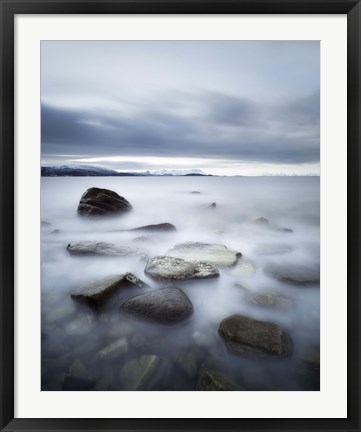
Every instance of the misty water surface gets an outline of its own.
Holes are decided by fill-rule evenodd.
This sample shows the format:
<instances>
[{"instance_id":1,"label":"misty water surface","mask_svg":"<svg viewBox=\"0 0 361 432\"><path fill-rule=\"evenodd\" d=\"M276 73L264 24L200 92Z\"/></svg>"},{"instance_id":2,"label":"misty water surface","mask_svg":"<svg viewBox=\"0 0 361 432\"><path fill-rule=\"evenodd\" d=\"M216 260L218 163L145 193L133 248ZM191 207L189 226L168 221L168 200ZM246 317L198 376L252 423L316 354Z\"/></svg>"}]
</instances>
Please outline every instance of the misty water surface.
<instances>
[{"instance_id":1,"label":"misty water surface","mask_svg":"<svg viewBox=\"0 0 361 432\"><path fill-rule=\"evenodd\" d=\"M320 294L319 285L304 287L280 282L264 273L264 267L271 262L319 266L320 259L320 194L318 177L113 177L109 178L42 178L41 203L42 234L41 238L42 364L42 389L47 390L62 390L64 378L71 363L79 359L97 383L90 390L125 390L119 375L124 364L145 354L157 354L163 359L162 364L144 390L195 390L202 371L208 368L219 371L243 390L318 390L317 380L309 380L302 371L302 357L307 350L319 351L319 316ZM66 249L67 244L84 240L108 241L141 248L148 257L163 255L178 242L193 241L223 244L229 248L238 251L254 265L256 271L252 276L234 274L229 270L220 268L220 278L174 283L188 295L194 306L194 315L178 325L166 326L134 319L119 312L120 304L135 293L125 293L117 297L98 313L74 302L70 296L71 292L85 284L110 275L132 272L153 288L167 286L168 282L157 282L144 275L146 257L71 257ZM258 362L229 353L217 332L221 320L233 314L239 314L279 324L290 334L294 342L294 353L291 359L280 359ZM101 219L82 218L77 216L77 208L81 195L92 186L110 189L125 197L133 206L133 210L125 215ZM247 295L257 293L278 293L292 300L293 308L280 308L264 307L248 302ZM126 337L130 346L125 354L112 360L99 359L96 353L119 338ZM177 226L177 231L163 233L113 232L167 221ZM194 372L187 375L176 360L179 353L192 352L195 356ZM253 223L260 217L267 218L269 225ZM148 236L145 242L133 241L141 235ZM208 207L215 202L216 208Z\"/></svg>"}]
</instances>

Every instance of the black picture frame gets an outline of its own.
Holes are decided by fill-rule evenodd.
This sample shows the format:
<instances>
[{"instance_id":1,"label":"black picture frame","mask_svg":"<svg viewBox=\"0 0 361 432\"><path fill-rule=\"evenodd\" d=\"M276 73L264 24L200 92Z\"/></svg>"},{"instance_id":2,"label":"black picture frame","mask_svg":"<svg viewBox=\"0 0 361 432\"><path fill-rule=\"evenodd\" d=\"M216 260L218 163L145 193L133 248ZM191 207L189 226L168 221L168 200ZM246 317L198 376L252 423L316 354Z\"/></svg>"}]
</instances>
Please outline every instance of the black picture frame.
<instances>
[{"instance_id":1,"label":"black picture frame","mask_svg":"<svg viewBox=\"0 0 361 432\"><path fill-rule=\"evenodd\" d=\"M1 279L0 301L1 347L0 425L2 431L88 431L93 430L116 431L195 431L218 430L247 431L307 431L360 431L360 346L360 246L360 178L361 62L361 1L349 0L196 0L179 1L165 0L132 1L112 0L102 1L0 0L1 58L1 91L0 95L1 141L0 213L1 229L0 269ZM347 272L348 280L347 321L348 325L347 418L343 419L176 419L70 419L14 418L14 234L14 107L14 39L14 18L16 14L115 14L121 14L307 14L347 14L347 79L348 117L347 121L348 207L347 221L348 225L348 267Z\"/></svg>"}]
</instances>

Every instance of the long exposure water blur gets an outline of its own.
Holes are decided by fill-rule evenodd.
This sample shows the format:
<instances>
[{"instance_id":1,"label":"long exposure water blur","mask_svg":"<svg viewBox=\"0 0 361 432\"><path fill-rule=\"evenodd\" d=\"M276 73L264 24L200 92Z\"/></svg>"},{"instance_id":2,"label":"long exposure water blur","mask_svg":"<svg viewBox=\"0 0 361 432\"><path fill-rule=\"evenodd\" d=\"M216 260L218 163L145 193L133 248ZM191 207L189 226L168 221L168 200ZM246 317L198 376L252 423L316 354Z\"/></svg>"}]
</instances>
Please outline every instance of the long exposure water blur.
<instances>
[{"instance_id":1,"label":"long exposure water blur","mask_svg":"<svg viewBox=\"0 0 361 432\"><path fill-rule=\"evenodd\" d=\"M76 177L42 178L41 216L42 222L41 252L42 370L41 390L162 390L185 391L218 389L255 391L319 390L320 311L320 286L318 281L305 285L279 279L264 271L271 264L289 267L320 269L320 177ZM173 325L160 324L124 313L119 308L127 299L141 293L128 289L116 294L97 311L70 298L72 292L87 284L109 276L123 274L130 272L154 289L169 286L179 287L193 303L194 312L188 319ZM144 274L148 258L165 254L176 244L190 241L221 244L232 250L240 252L248 264L242 271L219 266L220 278L172 282L155 280ZM239 355L230 351L218 331L221 321L235 314L277 324L289 334L293 342L293 352L290 357L260 359ZM77 207L82 194L90 187L107 188L126 198L133 207L132 211L118 217L86 218L77 216ZM67 245L79 241L103 241L139 248L142 253L134 256L72 256L67 250ZM136 232L132 228L165 222L173 224L177 231L165 232Z\"/></svg>"}]
</instances>

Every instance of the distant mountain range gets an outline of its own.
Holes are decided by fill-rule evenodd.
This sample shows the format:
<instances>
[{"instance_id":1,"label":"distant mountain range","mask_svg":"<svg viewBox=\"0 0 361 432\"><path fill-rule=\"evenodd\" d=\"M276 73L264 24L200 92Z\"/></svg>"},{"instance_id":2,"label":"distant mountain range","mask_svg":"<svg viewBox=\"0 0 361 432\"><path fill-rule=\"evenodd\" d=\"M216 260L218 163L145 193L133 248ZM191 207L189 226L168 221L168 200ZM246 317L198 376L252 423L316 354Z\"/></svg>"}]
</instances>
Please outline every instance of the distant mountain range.
<instances>
[{"instance_id":1,"label":"distant mountain range","mask_svg":"<svg viewBox=\"0 0 361 432\"><path fill-rule=\"evenodd\" d=\"M41 175L45 177L57 177L68 176L72 177L85 176L208 176L203 171L198 169L188 170L169 170L165 169L152 171L136 172L120 172L111 169L95 166L81 165L83 166L41 166Z\"/></svg>"}]
</instances>

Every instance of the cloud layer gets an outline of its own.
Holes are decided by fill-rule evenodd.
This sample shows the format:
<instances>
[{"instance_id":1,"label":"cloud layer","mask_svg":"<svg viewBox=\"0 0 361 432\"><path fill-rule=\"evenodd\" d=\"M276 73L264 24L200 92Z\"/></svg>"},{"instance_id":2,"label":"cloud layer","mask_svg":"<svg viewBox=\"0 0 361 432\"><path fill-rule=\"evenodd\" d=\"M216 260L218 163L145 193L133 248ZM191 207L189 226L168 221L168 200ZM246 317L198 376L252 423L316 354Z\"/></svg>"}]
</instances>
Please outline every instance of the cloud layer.
<instances>
[{"instance_id":1,"label":"cloud layer","mask_svg":"<svg viewBox=\"0 0 361 432\"><path fill-rule=\"evenodd\" d=\"M92 54L100 53L98 44L87 46L87 56L82 60L71 60L81 47L70 42L62 45L56 61L63 66L64 76L49 63L57 49L56 43L47 42L42 48L42 160L58 158L64 163L69 155L80 158L123 157L129 161L130 157L193 158L204 158L214 161L215 167L220 159L239 163L312 164L319 162L320 97L319 90L319 43L252 42L254 52L248 43L224 42L220 44L190 42L179 45L143 42L132 46L137 49L129 51L129 42L121 58L112 59L122 43L106 45L107 50L101 54L103 67L113 68L106 75L114 78L107 82L105 76L98 76L98 65L93 71L85 60ZM177 45L186 61L183 66L178 60L176 72L172 61ZM116 81L114 77L121 64L126 65L124 74ZM253 83L251 88L244 88L244 81ZM264 58L267 45L272 54ZM214 71L216 57L221 61ZM197 62L196 53L204 56ZM156 59L148 57L152 51ZM84 82L79 84L83 72ZM247 59L245 53L254 55ZM195 72L193 82L189 77ZM241 62L237 54L243 54ZM237 79L237 64L240 83ZM199 67L204 76L202 81ZM287 72L281 69L287 65ZM134 77L129 73L134 69ZM128 169L124 165L118 169ZM231 76L234 82L228 82Z\"/></svg>"}]
</instances>

